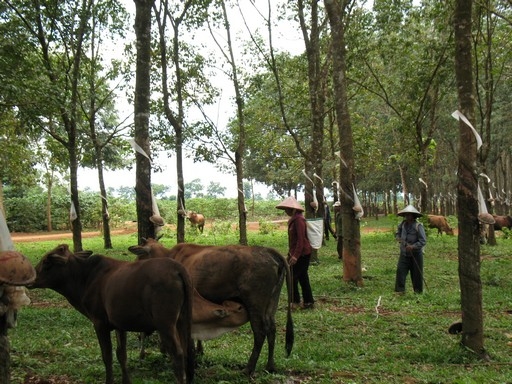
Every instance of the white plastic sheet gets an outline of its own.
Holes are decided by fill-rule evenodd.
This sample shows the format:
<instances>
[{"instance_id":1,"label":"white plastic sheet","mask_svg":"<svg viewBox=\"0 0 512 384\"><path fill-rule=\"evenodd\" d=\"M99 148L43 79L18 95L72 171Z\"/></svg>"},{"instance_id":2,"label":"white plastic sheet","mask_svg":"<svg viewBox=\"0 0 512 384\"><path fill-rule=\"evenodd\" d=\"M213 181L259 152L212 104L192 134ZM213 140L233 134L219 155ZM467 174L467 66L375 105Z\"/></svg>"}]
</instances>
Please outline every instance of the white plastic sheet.
<instances>
[{"instance_id":1,"label":"white plastic sheet","mask_svg":"<svg viewBox=\"0 0 512 384\"><path fill-rule=\"evenodd\" d=\"M8 227L4 216L2 211L0 209L0 251L11 251L15 250L15 248L13 242L11 238L10 232Z\"/></svg>"},{"instance_id":2,"label":"white plastic sheet","mask_svg":"<svg viewBox=\"0 0 512 384\"><path fill-rule=\"evenodd\" d=\"M324 226L323 228L324 223L323 218L315 218L313 219L306 219L307 229L307 236L310 243L313 249L320 249L322 244L324 231Z\"/></svg>"}]
</instances>

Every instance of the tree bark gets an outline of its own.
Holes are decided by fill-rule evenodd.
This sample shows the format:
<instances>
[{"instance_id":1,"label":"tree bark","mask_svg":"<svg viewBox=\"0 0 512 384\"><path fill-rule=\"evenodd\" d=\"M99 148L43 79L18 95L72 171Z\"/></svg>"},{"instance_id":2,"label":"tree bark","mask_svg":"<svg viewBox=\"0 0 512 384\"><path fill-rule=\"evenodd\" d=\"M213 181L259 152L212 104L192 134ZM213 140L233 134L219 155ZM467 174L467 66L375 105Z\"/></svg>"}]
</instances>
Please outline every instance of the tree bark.
<instances>
[{"instance_id":1,"label":"tree bark","mask_svg":"<svg viewBox=\"0 0 512 384\"><path fill-rule=\"evenodd\" d=\"M340 152L341 156L340 173L341 206L342 222L342 238L337 241L343 241L343 281L355 283L358 287L363 285L361 265L361 249L360 222L355 218L353 189L355 185L353 140L352 129L348 105L346 70L345 27L343 16L352 0L345 0L340 3L335 0L324 0L325 7L328 15L331 33L333 57L333 82L335 97L335 108L340 140Z\"/></svg>"},{"instance_id":2,"label":"tree bark","mask_svg":"<svg viewBox=\"0 0 512 384\"><path fill-rule=\"evenodd\" d=\"M298 11L301 28L305 44L308 68L308 81L309 99L311 114L311 143L305 158L305 171L308 176L314 183L305 182L305 218L320 218L324 216L323 203L323 186L318 178L312 177L315 173L319 178L323 178L323 152L325 109L325 93L327 75L324 71L327 67L322 68L320 49L320 38L321 24L319 21L319 12L317 0L310 1L311 13L311 19L310 24L306 22L304 14L305 5L303 0L298 0ZM317 253L314 249L312 256L312 260L317 261ZM316 196L316 205L312 204ZM311 30L308 36L308 28Z\"/></svg>"},{"instance_id":3,"label":"tree bark","mask_svg":"<svg viewBox=\"0 0 512 384\"><path fill-rule=\"evenodd\" d=\"M248 245L247 230L247 210L245 204L245 198L243 190L244 166L244 159L246 144L246 134L244 112L244 100L241 89L238 72L238 67L235 60L231 36L231 31L226 8L225 2L221 0L224 27L226 31L228 52L227 59L231 69L231 74L235 95L235 99L237 107L238 132L238 137L235 150L235 164L237 188L237 200L239 219L239 244L244 245Z\"/></svg>"},{"instance_id":4,"label":"tree bark","mask_svg":"<svg viewBox=\"0 0 512 384\"><path fill-rule=\"evenodd\" d=\"M52 196L53 178L53 174L49 174L51 175L48 178L47 187L46 212L47 230L48 232L52 232L53 228L52 223L52 215L51 211L52 203Z\"/></svg>"},{"instance_id":5,"label":"tree bark","mask_svg":"<svg viewBox=\"0 0 512 384\"><path fill-rule=\"evenodd\" d=\"M7 333L6 315L2 315L0 318L0 383L4 384L8 384L11 382L10 367L11 363L10 356L10 345Z\"/></svg>"},{"instance_id":6,"label":"tree bark","mask_svg":"<svg viewBox=\"0 0 512 384\"><path fill-rule=\"evenodd\" d=\"M472 351L482 358L489 359L484 347L483 332L482 287L480 276L480 254L478 209L476 164L477 158L477 149L476 140L470 128L461 119L459 123L459 143L460 147L458 159L458 182L457 189L459 234L458 238L459 274L461 293L462 325L462 343L468 350ZM459 110L470 122L474 120L474 92L471 39L472 17L472 0L456 0L454 17L455 49L455 69L459 103Z\"/></svg>"},{"instance_id":7,"label":"tree bark","mask_svg":"<svg viewBox=\"0 0 512 384\"><path fill-rule=\"evenodd\" d=\"M150 96L151 45L151 11L154 0L134 0L136 8L135 22L136 46L137 51L136 66L136 75L134 108L135 142L145 151L148 156L151 156L149 134ZM138 239L140 244L143 238L155 237L155 231L154 226L149 219L153 215L152 204L151 177L151 163L149 158L137 152L136 155L136 184L135 188L136 196L136 205L138 224Z\"/></svg>"}]
</instances>

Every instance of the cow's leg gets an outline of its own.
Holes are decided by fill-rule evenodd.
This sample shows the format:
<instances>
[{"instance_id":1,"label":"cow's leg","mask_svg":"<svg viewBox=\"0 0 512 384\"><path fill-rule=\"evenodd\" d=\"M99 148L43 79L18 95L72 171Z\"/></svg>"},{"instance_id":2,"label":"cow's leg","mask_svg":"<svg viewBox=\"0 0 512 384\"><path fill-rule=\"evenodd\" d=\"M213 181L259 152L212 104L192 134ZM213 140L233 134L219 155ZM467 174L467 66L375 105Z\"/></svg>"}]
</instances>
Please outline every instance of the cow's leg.
<instances>
[{"instance_id":1,"label":"cow's leg","mask_svg":"<svg viewBox=\"0 0 512 384\"><path fill-rule=\"evenodd\" d=\"M120 364L121 369L122 373L122 384L129 384L131 383L127 366L127 353L126 349L127 333L122 331L116 330L116 337L117 341L116 356Z\"/></svg>"},{"instance_id":2,"label":"cow's leg","mask_svg":"<svg viewBox=\"0 0 512 384\"><path fill-rule=\"evenodd\" d=\"M204 351L203 344L201 340L197 340L196 354L199 355L204 355Z\"/></svg>"},{"instance_id":3,"label":"cow's leg","mask_svg":"<svg viewBox=\"0 0 512 384\"><path fill-rule=\"evenodd\" d=\"M159 331L160 338L162 347L167 353L171 359L171 363L173 366L176 379L179 384L183 384L186 382L185 365L185 358L183 349L181 345L181 341L177 331L174 326L168 328L170 329Z\"/></svg>"},{"instance_id":4,"label":"cow's leg","mask_svg":"<svg viewBox=\"0 0 512 384\"><path fill-rule=\"evenodd\" d=\"M145 341L146 335L144 332L140 332L139 335L140 348L139 357L141 360L145 359L146 354L145 351Z\"/></svg>"},{"instance_id":5,"label":"cow's leg","mask_svg":"<svg viewBox=\"0 0 512 384\"><path fill-rule=\"evenodd\" d=\"M274 354L276 335L276 327L275 320L276 319L272 318L267 320L267 324L265 328L267 332L268 352L268 357L266 366L266 370L271 373L276 372L274 358Z\"/></svg>"},{"instance_id":6,"label":"cow's leg","mask_svg":"<svg viewBox=\"0 0 512 384\"><path fill-rule=\"evenodd\" d=\"M110 331L104 327L100 326L95 326L95 330L100 347L102 356L102 359L104 363L106 375L105 384L113 384L114 382L113 378L112 359L112 344L110 335Z\"/></svg>"},{"instance_id":7,"label":"cow's leg","mask_svg":"<svg viewBox=\"0 0 512 384\"><path fill-rule=\"evenodd\" d=\"M251 316L253 314L250 314L250 319L251 326L253 333L253 348L247 365L245 369L244 368L244 373L251 377L254 374L255 368L259 357L261 353L262 347L266 337L266 331L263 319L259 316Z\"/></svg>"}]
</instances>

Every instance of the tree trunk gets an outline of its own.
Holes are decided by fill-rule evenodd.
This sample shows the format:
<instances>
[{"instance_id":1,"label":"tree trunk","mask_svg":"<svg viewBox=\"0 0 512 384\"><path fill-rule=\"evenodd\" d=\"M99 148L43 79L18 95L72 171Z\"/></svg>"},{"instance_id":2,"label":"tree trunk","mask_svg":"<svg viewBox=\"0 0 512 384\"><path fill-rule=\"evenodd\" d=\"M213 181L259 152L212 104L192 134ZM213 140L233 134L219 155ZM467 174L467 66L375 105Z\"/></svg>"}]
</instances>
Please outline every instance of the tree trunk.
<instances>
[{"instance_id":1,"label":"tree trunk","mask_svg":"<svg viewBox=\"0 0 512 384\"><path fill-rule=\"evenodd\" d=\"M47 195L46 212L47 230L48 232L52 232L53 228L52 223L52 216L51 212L52 204L52 196L53 178L53 174L49 174L51 175L48 177L47 188Z\"/></svg>"},{"instance_id":2,"label":"tree trunk","mask_svg":"<svg viewBox=\"0 0 512 384\"><path fill-rule=\"evenodd\" d=\"M323 199L323 186L320 181L314 174L322 179L323 167L323 151L325 108L325 98L326 74L322 70L320 50L320 24L318 18L319 14L317 0L310 1L311 12L310 10L311 19L310 24L306 22L304 14L305 3L301 0L298 2L299 8L299 15L301 28L305 44L308 68L308 83L309 99L311 115L311 144L305 157L305 172L312 181L306 180L304 189L305 195L305 218L321 218L324 216ZM318 250L313 249L311 256L311 263L319 263ZM310 33L308 37L308 28L310 28Z\"/></svg>"},{"instance_id":3,"label":"tree trunk","mask_svg":"<svg viewBox=\"0 0 512 384\"><path fill-rule=\"evenodd\" d=\"M108 200L105 185L103 173L103 162L100 156L97 163L98 173L98 177L100 190L100 194L102 207L102 220L104 243L104 249L112 249L113 247L111 237L109 221L110 221L110 218L108 210Z\"/></svg>"},{"instance_id":4,"label":"tree trunk","mask_svg":"<svg viewBox=\"0 0 512 384\"><path fill-rule=\"evenodd\" d=\"M401 180L402 189L404 201L404 206L406 206L410 204L409 199L409 195L408 184L406 180L406 172L403 166L399 165Z\"/></svg>"},{"instance_id":5,"label":"tree trunk","mask_svg":"<svg viewBox=\"0 0 512 384\"><path fill-rule=\"evenodd\" d=\"M185 217L182 212L186 212L185 191L183 171L183 154L182 145L177 145L176 150L177 181L178 185L177 202L177 243L181 243L185 242ZM177 137L176 142L182 143L182 138L178 139Z\"/></svg>"},{"instance_id":6,"label":"tree trunk","mask_svg":"<svg viewBox=\"0 0 512 384\"><path fill-rule=\"evenodd\" d=\"M489 359L484 347L483 332L482 287L480 276L480 254L479 231L476 164L477 156L476 140L470 128L460 119L459 127L458 184L457 188L459 233L458 238L459 274L461 293L462 324L462 343L468 350L472 351L482 358ZM470 121L474 121L474 93L471 40L472 14L472 0L456 0L454 18L455 46L455 69L459 102L459 111Z\"/></svg>"},{"instance_id":7,"label":"tree trunk","mask_svg":"<svg viewBox=\"0 0 512 384\"><path fill-rule=\"evenodd\" d=\"M239 219L239 244L244 245L248 245L247 230L247 210L245 204L245 197L243 191L243 164L242 157L237 151L235 155L236 159L236 166L237 192L237 196Z\"/></svg>"},{"instance_id":8,"label":"tree trunk","mask_svg":"<svg viewBox=\"0 0 512 384\"><path fill-rule=\"evenodd\" d=\"M235 100L237 107L237 122L238 132L237 144L235 150L235 164L237 187L237 196L239 220L239 244L244 245L248 245L247 232L247 212L245 204L245 197L243 191L244 165L244 158L246 143L246 134L244 112L244 100L241 89L238 73L238 67L235 60L231 36L230 24L228 18L225 1L221 1L224 26L226 31L228 54L228 62L231 68L232 81L235 93Z\"/></svg>"},{"instance_id":9,"label":"tree trunk","mask_svg":"<svg viewBox=\"0 0 512 384\"><path fill-rule=\"evenodd\" d=\"M5 314L0 316L0 383L5 384L9 384L11 376L10 375L10 367L11 363L10 356L10 345L7 333L7 320L6 322L7 315Z\"/></svg>"},{"instance_id":10,"label":"tree trunk","mask_svg":"<svg viewBox=\"0 0 512 384\"><path fill-rule=\"evenodd\" d=\"M337 239L343 241L343 281L355 283L358 287L363 285L361 262L360 222L356 218L353 208L354 204L353 187L355 183L352 128L348 106L345 52L345 26L343 18L344 13L351 1L342 1L342 5L337 0L324 0L325 7L329 18L333 55L333 82L335 98L335 108L340 140L340 152L342 160L340 166L340 179L342 226L342 239Z\"/></svg>"},{"instance_id":11,"label":"tree trunk","mask_svg":"<svg viewBox=\"0 0 512 384\"><path fill-rule=\"evenodd\" d=\"M134 108L135 142L150 156L149 126L150 106L150 81L151 59L151 11L154 0L134 0L136 8L135 24L136 44L137 49L135 95ZM143 155L137 152L136 155L136 184L135 188L136 196L136 205L138 224L138 239L140 244L143 238L155 238L155 232L154 226L149 219L153 215L152 205L151 176L151 163L149 159Z\"/></svg>"},{"instance_id":12,"label":"tree trunk","mask_svg":"<svg viewBox=\"0 0 512 384\"><path fill-rule=\"evenodd\" d=\"M81 236L82 228L78 188L77 179L78 181L77 173L78 167L78 163L76 151L76 140L75 136L76 130L74 127L69 134L69 139L68 148L70 164L70 183L71 201L74 206L76 213L76 218L71 222L72 228L73 246L74 252L82 251L82 238Z\"/></svg>"}]
</instances>

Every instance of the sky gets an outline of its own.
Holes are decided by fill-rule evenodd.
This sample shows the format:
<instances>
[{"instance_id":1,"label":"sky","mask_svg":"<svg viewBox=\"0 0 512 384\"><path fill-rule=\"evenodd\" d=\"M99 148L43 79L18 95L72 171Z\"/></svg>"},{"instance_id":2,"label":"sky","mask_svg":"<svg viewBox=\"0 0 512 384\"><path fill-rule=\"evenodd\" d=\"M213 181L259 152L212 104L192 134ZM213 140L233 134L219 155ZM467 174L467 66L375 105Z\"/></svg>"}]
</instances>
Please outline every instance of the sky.
<instances>
[{"instance_id":1,"label":"sky","mask_svg":"<svg viewBox=\"0 0 512 384\"><path fill-rule=\"evenodd\" d=\"M183 161L184 175L184 182L188 183L199 178L205 188L212 182L217 182L226 189L225 197L237 197L236 175L219 171L215 165L206 162L194 163L192 159L185 157ZM305 49L297 26L287 26L274 30L274 44L278 50L285 50L297 55ZM176 164L174 154L170 158L160 159L159 164L164 168L162 173L153 173L151 177L152 183L165 185L170 187L170 194L176 194L177 188ZM227 124L227 119L235 114L235 109L231 100L233 85L228 82L223 90L221 96L214 107L216 116L209 117L220 126ZM135 169L131 170L113 171L105 172L105 186L114 188L135 186ZM99 190L97 171L90 169L78 169L79 189ZM265 28L263 21L254 15L254 9L246 3L249 9L243 10L251 29L259 28ZM237 10L231 17L232 36L243 36L245 28ZM255 191L266 197L270 190L264 184L255 184ZM124 0L127 8L134 16L134 4L132 0ZM122 47L122 44L118 44L110 49L111 55L115 57L120 54L117 47ZM132 106L123 105L120 109L125 110L127 114L132 112ZM260 2L257 7L265 7L268 2ZM263 10L262 14L267 15L269 11ZM264 29L260 33L265 34Z\"/></svg>"},{"instance_id":2,"label":"sky","mask_svg":"<svg viewBox=\"0 0 512 384\"><path fill-rule=\"evenodd\" d=\"M204 162L200 163L194 163L191 159L184 160L184 184L188 183L196 179L200 179L205 191L208 185L212 182L216 182L226 189L223 197L232 198L237 197L237 188L235 175L222 173L215 168L214 165ZM177 188L176 161L171 159L167 164L160 163L163 167L163 172L153 173L151 177L152 184L161 184L169 187L169 195L177 195ZM132 170L110 171L104 172L105 188L135 187L135 166ZM99 191L98 175L96 169L79 169L78 176L79 189L82 190L87 188L94 191ZM270 189L263 184L259 183L255 183L254 190L265 199L269 193Z\"/></svg>"}]
</instances>

